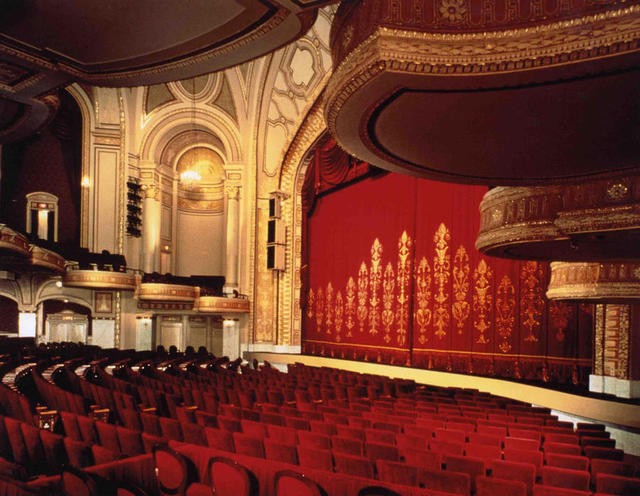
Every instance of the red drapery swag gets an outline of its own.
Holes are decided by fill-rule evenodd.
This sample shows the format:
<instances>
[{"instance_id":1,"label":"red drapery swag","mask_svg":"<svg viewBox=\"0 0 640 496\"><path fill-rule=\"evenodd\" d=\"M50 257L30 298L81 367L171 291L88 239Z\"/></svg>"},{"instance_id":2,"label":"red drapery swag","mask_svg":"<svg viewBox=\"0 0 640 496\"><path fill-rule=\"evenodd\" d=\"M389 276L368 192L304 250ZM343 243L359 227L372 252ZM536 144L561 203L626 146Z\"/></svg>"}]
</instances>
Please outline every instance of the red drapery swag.
<instances>
[{"instance_id":1,"label":"red drapery swag","mask_svg":"<svg viewBox=\"0 0 640 496\"><path fill-rule=\"evenodd\" d=\"M306 220L305 253L307 268L303 290L303 353L484 375L564 382L583 383L588 380L591 363L593 305L548 301L545 296L549 275L548 263L529 261L513 261L487 257L475 249L479 220L479 203L487 188L441 183L390 173L363 178L358 182L316 198L312 212Z\"/></svg>"}]
</instances>

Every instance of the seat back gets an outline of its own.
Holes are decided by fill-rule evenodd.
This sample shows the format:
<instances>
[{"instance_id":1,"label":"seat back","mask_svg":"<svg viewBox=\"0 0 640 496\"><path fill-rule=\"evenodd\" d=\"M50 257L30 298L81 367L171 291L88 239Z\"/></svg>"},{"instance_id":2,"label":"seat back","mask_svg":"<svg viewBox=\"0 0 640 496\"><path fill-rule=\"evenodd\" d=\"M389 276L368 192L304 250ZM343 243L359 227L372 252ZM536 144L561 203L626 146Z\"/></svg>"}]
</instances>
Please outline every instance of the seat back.
<instances>
[{"instance_id":1,"label":"seat back","mask_svg":"<svg viewBox=\"0 0 640 496\"><path fill-rule=\"evenodd\" d=\"M326 496L325 491L314 481L302 474L298 472L287 470L283 470L275 473L274 490L275 496Z\"/></svg>"},{"instance_id":2,"label":"seat back","mask_svg":"<svg viewBox=\"0 0 640 496\"><path fill-rule=\"evenodd\" d=\"M167 446L156 446L153 450L153 455L156 479L160 495L179 495L184 494L189 485L198 480L198 475L196 467L191 460Z\"/></svg>"},{"instance_id":3,"label":"seat back","mask_svg":"<svg viewBox=\"0 0 640 496\"><path fill-rule=\"evenodd\" d=\"M246 467L231 459L224 457L214 457L209 460L207 468L207 475L216 496L252 496L258 494L258 481L251 471Z\"/></svg>"}]
</instances>

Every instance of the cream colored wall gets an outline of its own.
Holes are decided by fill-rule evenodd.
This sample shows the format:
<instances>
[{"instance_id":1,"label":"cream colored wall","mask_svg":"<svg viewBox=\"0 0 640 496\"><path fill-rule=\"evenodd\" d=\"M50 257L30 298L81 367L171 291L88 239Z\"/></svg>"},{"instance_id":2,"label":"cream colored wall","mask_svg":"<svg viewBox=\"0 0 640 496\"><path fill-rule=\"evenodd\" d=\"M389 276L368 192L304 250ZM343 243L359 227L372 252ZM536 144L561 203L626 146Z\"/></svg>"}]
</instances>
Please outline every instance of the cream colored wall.
<instances>
[{"instance_id":1,"label":"cream colored wall","mask_svg":"<svg viewBox=\"0 0 640 496\"><path fill-rule=\"evenodd\" d=\"M208 215L186 212L178 212L177 221L176 265L175 274L180 276L199 275L224 275L224 219L222 215Z\"/></svg>"}]
</instances>

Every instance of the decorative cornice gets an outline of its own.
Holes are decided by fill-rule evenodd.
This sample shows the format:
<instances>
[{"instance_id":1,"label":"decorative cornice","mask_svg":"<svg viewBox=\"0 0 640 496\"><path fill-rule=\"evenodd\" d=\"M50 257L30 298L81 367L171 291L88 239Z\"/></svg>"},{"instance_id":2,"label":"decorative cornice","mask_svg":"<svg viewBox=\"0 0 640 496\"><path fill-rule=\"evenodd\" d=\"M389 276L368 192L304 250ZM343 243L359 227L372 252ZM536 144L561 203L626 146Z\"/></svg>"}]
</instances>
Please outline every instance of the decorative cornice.
<instances>
[{"instance_id":1,"label":"decorative cornice","mask_svg":"<svg viewBox=\"0 0 640 496\"><path fill-rule=\"evenodd\" d=\"M213 296L201 296L198 300L195 306L198 312L207 313L249 313L250 307L250 303L248 299L233 298L229 298Z\"/></svg>"},{"instance_id":2,"label":"decorative cornice","mask_svg":"<svg viewBox=\"0 0 640 496\"><path fill-rule=\"evenodd\" d=\"M108 289L119 290L134 290L136 287L137 279L135 275L130 273L109 271L89 270L68 270L63 277L63 282L64 286L83 288Z\"/></svg>"},{"instance_id":3,"label":"decorative cornice","mask_svg":"<svg viewBox=\"0 0 640 496\"><path fill-rule=\"evenodd\" d=\"M586 263L552 262L551 267L551 278L547 294L548 299L563 300L583 300L609 302L619 300L640 300L640 263Z\"/></svg>"},{"instance_id":4,"label":"decorative cornice","mask_svg":"<svg viewBox=\"0 0 640 496\"><path fill-rule=\"evenodd\" d=\"M173 302L189 302L193 303L199 296L200 287L194 286L159 283L141 283L136 290L136 296L140 301Z\"/></svg>"}]
</instances>

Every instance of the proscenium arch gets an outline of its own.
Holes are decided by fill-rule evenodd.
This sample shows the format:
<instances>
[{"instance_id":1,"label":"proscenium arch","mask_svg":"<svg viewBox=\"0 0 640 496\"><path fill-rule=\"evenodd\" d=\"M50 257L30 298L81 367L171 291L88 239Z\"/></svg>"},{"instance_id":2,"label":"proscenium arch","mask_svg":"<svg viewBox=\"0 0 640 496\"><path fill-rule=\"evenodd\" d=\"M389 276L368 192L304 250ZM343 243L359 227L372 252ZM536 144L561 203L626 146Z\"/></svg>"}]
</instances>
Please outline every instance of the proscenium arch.
<instances>
[{"instance_id":1,"label":"proscenium arch","mask_svg":"<svg viewBox=\"0 0 640 496\"><path fill-rule=\"evenodd\" d=\"M236 124L221 112L200 107L195 110L187 108L177 109L173 111L161 112L154 118L150 128L143 136L140 148L140 159L144 161L151 161L159 165L162 153L171 140L188 129L202 130L218 138L224 147L222 156L226 163L239 163L242 159L241 146Z\"/></svg>"},{"instance_id":2,"label":"proscenium arch","mask_svg":"<svg viewBox=\"0 0 640 496\"><path fill-rule=\"evenodd\" d=\"M286 261L286 268L280 288L279 303L279 315L281 320L278 324L278 328L283 330L277 344L282 345L301 346L301 324L300 299L301 281L300 276L301 262L302 205L301 190L308 164L307 156L321 137L326 133L327 129L322 106L323 98L321 94L308 113L293 140L286 154L281 168L280 183L280 189L289 195L288 200L283 203L282 215L292 230L291 243L287 244L285 253Z\"/></svg>"}]
</instances>

